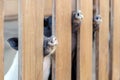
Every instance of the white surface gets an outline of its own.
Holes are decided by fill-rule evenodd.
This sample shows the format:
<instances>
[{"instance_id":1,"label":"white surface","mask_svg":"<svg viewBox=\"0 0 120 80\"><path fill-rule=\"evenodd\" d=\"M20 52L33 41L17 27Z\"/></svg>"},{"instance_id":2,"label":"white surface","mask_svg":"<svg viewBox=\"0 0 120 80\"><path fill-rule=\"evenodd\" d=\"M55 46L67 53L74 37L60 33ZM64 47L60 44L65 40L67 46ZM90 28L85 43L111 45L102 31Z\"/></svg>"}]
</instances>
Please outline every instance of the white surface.
<instances>
[{"instance_id":1,"label":"white surface","mask_svg":"<svg viewBox=\"0 0 120 80\"><path fill-rule=\"evenodd\" d=\"M14 59L12 64L10 68L6 74L5 73L4 80L18 80L18 52L17 52Z\"/></svg>"}]
</instances>

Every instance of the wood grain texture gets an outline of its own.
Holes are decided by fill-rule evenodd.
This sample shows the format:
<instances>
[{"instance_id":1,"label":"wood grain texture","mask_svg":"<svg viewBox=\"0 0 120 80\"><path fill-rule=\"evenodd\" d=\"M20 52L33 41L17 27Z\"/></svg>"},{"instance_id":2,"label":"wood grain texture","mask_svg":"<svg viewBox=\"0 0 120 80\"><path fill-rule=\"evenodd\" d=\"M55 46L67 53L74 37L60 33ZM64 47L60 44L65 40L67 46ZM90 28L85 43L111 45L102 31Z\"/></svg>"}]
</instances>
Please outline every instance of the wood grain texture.
<instances>
[{"instance_id":1,"label":"wood grain texture","mask_svg":"<svg viewBox=\"0 0 120 80\"><path fill-rule=\"evenodd\" d=\"M79 67L80 69L79 70L80 74L77 75L77 80L92 80L92 8L93 10L92 3L93 5L92 0L80 0L80 8L84 16L84 17L82 21L82 23L80 29L80 40L79 42L80 48L79 55L80 53L79 59L80 57L79 61L80 59Z\"/></svg>"},{"instance_id":2,"label":"wood grain texture","mask_svg":"<svg viewBox=\"0 0 120 80\"><path fill-rule=\"evenodd\" d=\"M99 8L100 10L100 14L102 18L102 21L100 25L99 26L99 34L98 32L99 36L99 39L98 37L99 43L98 47L99 51L98 49L99 52L98 53L99 57L98 60L99 58L98 62L99 60L98 65L99 65L98 80L109 80L108 77L109 69L108 65L109 67L109 61L108 63L109 55L109 0L99 0L99 4L100 4Z\"/></svg>"},{"instance_id":3,"label":"wood grain texture","mask_svg":"<svg viewBox=\"0 0 120 80\"><path fill-rule=\"evenodd\" d=\"M22 35L22 80L42 80L43 78L43 58L42 60L43 56L43 26L44 10L44 0L21 0L21 13L20 11L21 16L21 20L22 32L21 31Z\"/></svg>"},{"instance_id":4,"label":"wood grain texture","mask_svg":"<svg viewBox=\"0 0 120 80\"><path fill-rule=\"evenodd\" d=\"M58 42L59 42L56 53L56 80L71 80L71 0L66 0L60 1L62 0L56 0L56 31Z\"/></svg>"},{"instance_id":5,"label":"wood grain texture","mask_svg":"<svg viewBox=\"0 0 120 80\"><path fill-rule=\"evenodd\" d=\"M4 20L3 7L4 9L3 3L4 5L3 0L0 0L0 80L4 80L4 66L3 61L4 47L4 38L3 34L4 30L3 23L4 25Z\"/></svg>"},{"instance_id":6,"label":"wood grain texture","mask_svg":"<svg viewBox=\"0 0 120 80\"><path fill-rule=\"evenodd\" d=\"M120 4L120 0L112 0L113 4L113 34L111 35L113 35L112 50L112 58L113 56L112 61L113 59L112 64L112 80L120 80L120 9L119 8Z\"/></svg>"}]
</instances>

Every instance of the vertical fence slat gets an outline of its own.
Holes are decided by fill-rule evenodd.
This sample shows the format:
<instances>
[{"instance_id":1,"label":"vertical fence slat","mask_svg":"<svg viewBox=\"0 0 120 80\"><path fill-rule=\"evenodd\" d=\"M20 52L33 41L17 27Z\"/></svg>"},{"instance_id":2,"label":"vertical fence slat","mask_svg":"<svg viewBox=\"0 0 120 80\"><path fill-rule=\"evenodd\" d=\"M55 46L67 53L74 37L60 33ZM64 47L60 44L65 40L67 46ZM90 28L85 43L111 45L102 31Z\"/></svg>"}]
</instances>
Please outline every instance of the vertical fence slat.
<instances>
[{"instance_id":1,"label":"vertical fence slat","mask_svg":"<svg viewBox=\"0 0 120 80\"><path fill-rule=\"evenodd\" d=\"M60 1L62 0L56 0L56 27L57 37L59 42L56 53L56 80L71 80L71 0L66 0Z\"/></svg>"},{"instance_id":2,"label":"vertical fence slat","mask_svg":"<svg viewBox=\"0 0 120 80\"><path fill-rule=\"evenodd\" d=\"M78 70L77 80L92 80L92 12L93 6L92 8L93 4L92 6L93 3L92 2L94 1L90 0L80 0L80 8L84 16L83 21L82 19L82 23L80 29L80 41L79 43L80 47L80 51L78 53L80 54L79 58L81 59L78 59L80 63L78 63L78 65L80 69L78 69L79 71ZM79 73L80 71L80 75Z\"/></svg>"},{"instance_id":3,"label":"vertical fence slat","mask_svg":"<svg viewBox=\"0 0 120 80\"><path fill-rule=\"evenodd\" d=\"M22 80L42 80L43 78L43 68L42 70L43 62L42 58L43 54L43 23L44 7L44 0L21 0L21 13L20 13L21 18L22 32L21 30L22 38Z\"/></svg>"},{"instance_id":4,"label":"vertical fence slat","mask_svg":"<svg viewBox=\"0 0 120 80\"><path fill-rule=\"evenodd\" d=\"M98 50L99 48L98 52L99 50L98 54L99 52L98 56L99 54L99 58L98 62L99 60L98 64L99 64L98 80L108 80L108 74L109 70L108 72L109 69L108 64L109 66L108 62L109 64L108 60L109 54L108 50L109 46L109 0L99 0L99 4L100 4L99 8L100 10L100 14L102 18L102 21L99 27L99 34L98 32L99 36L99 39L98 37L99 41L99 45L97 46L99 46Z\"/></svg>"},{"instance_id":5,"label":"vertical fence slat","mask_svg":"<svg viewBox=\"0 0 120 80\"><path fill-rule=\"evenodd\" d=\"M4 80L4 72L3 65L4 67L3 61L4 47L4 40L3 37L4 39L3 32L4 30L3 25L4 19L3 8L3 6L4 8L3 3L4 5L3 0L0 0L0 80Z\"/></svg>"},{"instance_id":6,"label":"vertical fence slat","mask_svg":"<svg viewBox=\"0 0 120 80\"><path fill-rule=\"evenodd\" d=\"M112 80L120 80L120 9L119 8L120 4L120 0L112 0L113 4L113 35L112 33L113 37L112 50L112 58L113 56L112 61L113 59L112 64Z\"/></svg>"}]
</instances>

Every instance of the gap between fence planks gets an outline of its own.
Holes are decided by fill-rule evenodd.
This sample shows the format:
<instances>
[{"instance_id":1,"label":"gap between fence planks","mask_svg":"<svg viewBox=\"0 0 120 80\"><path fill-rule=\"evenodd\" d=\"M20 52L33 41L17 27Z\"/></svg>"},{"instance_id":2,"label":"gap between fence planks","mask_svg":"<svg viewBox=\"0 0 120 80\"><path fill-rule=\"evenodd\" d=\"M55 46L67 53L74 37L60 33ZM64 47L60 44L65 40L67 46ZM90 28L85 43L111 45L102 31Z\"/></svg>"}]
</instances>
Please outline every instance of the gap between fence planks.
<instances>
[{"instance_id":1,"label":"gap between fence planks","mask_svg":"<svg viewBox=\"0 0 120 80\"><path fill-rule=\"evenodd\" d=\"M56 80L71 80L71 3L72 5L71 0L66 0L60 1L62 0L56 0L56 32L57 38L59 43L56 51L56 62L55 60L56 64Z\"/></svg>"},{"instance_id":2,"label":"gap between fence planks","mask_svg":"<svg viewBox=\"0 0 120 80\"><path fill-rule=\"evenodd\" d=\"M95 41L94 39L95 43L95 46L94 44L95 48L95 55L94 53L95 57L95 79L98 80L99 76L98 77L99 73L99 70L98 72L99 68L99 62L98 64L99 60L99 28L95 33ZM99 5L99 0L93 0L94 4L94 8L95 10L93 12L93 17L95 17L95 16L100 14ZM98 26L99 26L99 25L98 24ZM94 37L94 34L93 35Z\"/></svg>"},{"instance_id":3,"label":"gap between fence planks","mask_svg":"<svg viewBox=\"0 0 120 80\"><path fill-rule=\"evenodd\" d=\"M98 48L98 53L97 54L99 58L98 57L99 61L98 59L99 62L97 62L99 66L98 67L99 71L98 69L98 80L109 80L108 76L109 70L108 72L109 68L108 66L109 66L108 58L109 60L109 0L99 0L99 5L100 3L99 7L100 11L101 18L102 16L102 21L99 27L99 31L98 36L99 34L98 38L99 36L98 41L99 41L98 45L99 43Z\"/></svg>"},{"instance_id":4,"label":"gap between fence planks","mask_svg":"<svg viewBox=\"0 0 120 80\"><path fill-rule=\"evenodd\" d=\"M113 38L112 42L113 40L112 45L112 61L113 59L112 64L112 80L120 80L120 9L119 8L120 4L120 0L111 0L113 4L112 8L113 6L113 17L112 15L113 19L113 34L112 32L113 37L111 38Z\"/></svg>"},{"instance_id":5,"label":"gap between fence planks","mask_svg":"<svg viewBox=\"0 0 120 80\"><path fill-rule=\"evenodd\" d=\"M110 12L109 17L110 15L109 20L109 31L110 35L109 48L109 53L110 51L109 56L109 67L110 65L109 69L109 73L110 71L109 75L109 79L112 80L112 42L113 38L112 40L113 35L112 37L113 29L113 6L112 8L113 3L112 0L110 0L109 2L110 6L109 4L110 9L109 7Z\"/></svg>"},{"instance_id":6,"label":"gap between fence planks","mask_svg":"<svg viewBox=\"0 0 120 80\"><path fill-rule=\"evenodd\" d=\"M78 51L79 57L81 59L77 59L80 60L77 62L79 62L77 66L79 66L76 68L80 68L77 75L77 80L92 80L92 15L93 5L92 5L93 3L92 2L94 1L90 0L80 0L80 8L84 16L84 17L81 24L80 29L80 39L78 43L79 43L80 50Z\"/></svg>"},{"instance_id":7,"label":"gap between fence planks","mask_svg":"<svg viewBox=\"0 0 120 80\"><path fill-rule=\"evenodd\" d=\"M4 38L3 34L4 30L3 23L4 25L4 13L3 15L4 11L3 13L4 9L3 11L4 7L4 4L3 6L4 2L3 0L0 0L0 80L4 80L4 66L3 62L4 58L3 60L4 50Z\"/></svg>"},{"instance_id":8,"label":"gap between fence planks","mask_svg":"<svg viewBox=\"0 0 120 80\"><path fill-rule=\"evenodd\" d=\"M22 54L22 80L42 80L43 78L43 58L42 60L43 52L43 27L44 11L44 0L21 0L21 5L20 3L21 10L20 14L21 18L21 25L22 31L21 29L22 39L22 52L21 50Z\"/></svg>"}]
</instances>

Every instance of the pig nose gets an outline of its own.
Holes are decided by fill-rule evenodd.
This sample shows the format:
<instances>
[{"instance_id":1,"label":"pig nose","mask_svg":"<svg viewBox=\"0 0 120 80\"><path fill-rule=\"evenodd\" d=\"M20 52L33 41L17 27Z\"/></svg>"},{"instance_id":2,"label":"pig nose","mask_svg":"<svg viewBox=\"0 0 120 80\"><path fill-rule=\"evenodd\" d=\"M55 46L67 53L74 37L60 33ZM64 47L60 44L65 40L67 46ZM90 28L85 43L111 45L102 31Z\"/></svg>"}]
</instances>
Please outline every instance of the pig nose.
<instances>
[{"instance_id":1,"label":"pig nose","mask_svg":"<svg viewBox=\"0 0 120 80\"><path fill-rule=\"evenodd\" d=\"M53 40L50 42L53 43Z\"/></svg>"}]
</instances>

